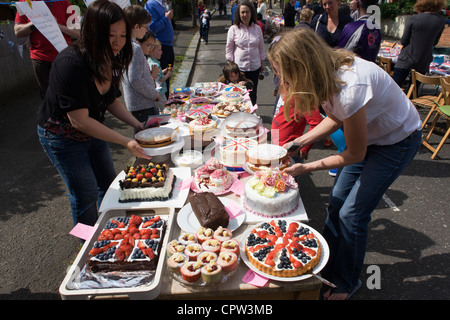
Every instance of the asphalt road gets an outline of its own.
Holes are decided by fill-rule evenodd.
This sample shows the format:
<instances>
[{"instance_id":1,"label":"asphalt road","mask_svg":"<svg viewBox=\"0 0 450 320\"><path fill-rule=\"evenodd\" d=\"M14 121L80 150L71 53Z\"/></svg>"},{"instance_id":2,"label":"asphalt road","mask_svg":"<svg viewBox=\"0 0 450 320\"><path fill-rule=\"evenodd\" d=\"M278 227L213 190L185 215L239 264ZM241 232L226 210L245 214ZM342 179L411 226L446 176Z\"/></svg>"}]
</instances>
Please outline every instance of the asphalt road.
<instances>
[{"instance_id":1,"label":"asphalt road","mask_svg":"<svg viewBox=\"0 0 450 320\"><path fill-rule=\"evenodd\" d=\"M11 101L0 103L0 158L3 168L0 178L0 272L0 300L15 300L60 299L58 289L68 268L81 247L81 241L68 234L73 227L66 189L61 179L43 152L37 138L35 113L40 101L36 88L31 86L22 95ZM373 214L369 229L368 248L362 275L363 285L353 300L401 300L406 299L435 300L448 299L450 292L450 257L448 193L450 188L450 141L447 141L436 160L430 160L431 153L422 146L412 163L398 180L391 186ZM217 80L225 63L226 26L230 17L220 17L215 15L211 23L209 45L201 43L192 75L191 83ZM301 178L300 193L310 220L309 224L317 230L322 230L325 219L327 202L333 179L327 172L314 172ZM257 114L261 116L266 127L270 128L274 100L272 74L260 82ZM188 20L179 23L175 52L182 52L188 48L193 31ZM111 145L117 172L133 161L129 153L121 146ZM310 153L308 161L313 161L337 152L336 147L324 148L322 142L318 142ZM105 123L123 134L132 135L132 130L109 117Z\"/></svg>"}]
</instances>

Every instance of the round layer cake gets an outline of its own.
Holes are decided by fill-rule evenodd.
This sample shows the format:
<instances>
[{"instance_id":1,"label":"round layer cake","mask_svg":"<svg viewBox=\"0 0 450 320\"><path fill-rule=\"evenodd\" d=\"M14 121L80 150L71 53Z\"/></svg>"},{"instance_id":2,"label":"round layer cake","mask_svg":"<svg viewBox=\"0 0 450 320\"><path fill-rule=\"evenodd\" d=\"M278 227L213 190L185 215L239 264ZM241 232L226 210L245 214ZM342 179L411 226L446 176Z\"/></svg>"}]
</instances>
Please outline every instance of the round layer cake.
<instances>
[{"instance_id":1,"label":"round layer cake","mask_svg":"<svg viewBox=\"0 0 450 320\"><path fill-rule=\"evenodd\" d=\"M239 137L256 137L259 129L262 125L262 121L260 117L256 116L256 115L244 112L238 112L232 114L225 120L221 126L222 131L224 136Z\"/></svg>"},{"instance_id":2,"label":"round layer cake","mask_svg":"<svg viewBox=\"0 0 450 320\"><path fill-rule=\"evenodd\" d=\"M211 109L212 108L199 107L195 107L188 110L185 112L185 116L187 121L191 121L197 119L201 117L210 117Z\"/></svg>"},{"instance_id":3,"label":"round layer cake","mask_svg":"<svg viewBox=\"0 0 450 320\"><path fill-rule=\"evenodd\" d=\"M245 185L243 202L245 210L255 215L268 218L283 217L290 215L298 208L300 198L299 193L298 186L293 177L286 173L280 171L278 168L274 170L269 170L257 171L253 177L247 181Z\"/></svg>"},{"instance_id":4,"label":"round layer cake","mask_svg":"<svg viewBox=\"0 0 450 320\"><path fill-rule=\"evenodd\" d=\"M156 147L160 147L171 143L177 139L177 133L174 129L167 127L155 127L143 130L135 134L135 138L138 143L143 147L150 148Z\"/></svg>"},{"instance_id":5,"label":"round layer cake","mask_svg":"<svg viewBox=\"0 0 450 320\"><path fill-rule=\"evenodd\" d=\"M264 222L256 226L251 231L245 240L245 253L250 263L259 270L267 274L280 277L295 277L312 271L315 266L319 263L321 254L321 245L317 237L307 226L294 221L280 220L272 220L270 223Z\"/></svg>"},{"instance_id":6,"label":"round layer cake","mask_svg":"<svg viewBox=\"0 0 450 320\"><path fill-rule=\"evenodd\" d=\"M211 87L199 87L201 88L196 88L194 91L195 96L200 97L211 97L217 94L217 90Z\"/></svg>"},{"instance_id":7,"label":"round layer cake","mask_svg":"<svg viewBox=\"0 0 450 320\"><path fill-rule=\"evenodd\" d=\"M237 138L233 139L225 139L221 145L220 149L220 153L222 161L225 165L230 166L237 166L235 167L241 166L246 160L246 154L248 150L254 147L258 144L256 140L245 138Z\"/></svg>"},{"instance_id":8,"label":"round layer cake","mask_svg":"<svg viewBox=\"0 0 450 320\"><path fill-rule=\"evenodd\" d=\"M238 92L227 92L223 94L219 97L219 99L220 101L228 103L235 102L240 102L243 98L242 94Z\"/></svg>"},{"instance_id":9,"label":"round layer cake","mask_svg":"<svg viewBox=\"0 0 450 320\"><path fill-rule=\"evenodd\" d=\"M289 165L289 157L286 149L280 146L266 143L267 144L259 144L257 147L253 148L247 152L246 157L247 161L246 164L249 169L253 171L257 171L263 169L278 168L283 169Z\"/></svg>"},{"instance_id":10,"label":"round layer cake","mask_svg":"<svg viewBox=\"0 0 450 320\"><path fill-rule=\"evenodd\" d=\"M190 121L188 126L189 128L190 134L203 134L207 133L211 135L215 133L216 131L217 126L217 122L207 117L199 117L194 120Z\"/></svg>"}]
</instances>

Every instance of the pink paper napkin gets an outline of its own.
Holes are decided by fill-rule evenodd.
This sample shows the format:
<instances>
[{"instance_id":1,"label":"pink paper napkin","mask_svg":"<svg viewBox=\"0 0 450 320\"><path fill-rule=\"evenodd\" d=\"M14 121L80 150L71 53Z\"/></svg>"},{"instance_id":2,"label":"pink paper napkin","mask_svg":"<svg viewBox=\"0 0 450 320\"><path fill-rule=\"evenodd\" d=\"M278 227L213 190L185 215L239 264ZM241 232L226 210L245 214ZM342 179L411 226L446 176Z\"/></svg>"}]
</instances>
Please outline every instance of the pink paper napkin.
<instances>
[{"instance_id":1,"label":"pink paper napkin","mask_svg":"<svg viewBox=\"0 0 450 320\"><path fill-rule=\"evenodd\" d=\"M259 287L264 287L268 282L270 280L256 273L251 270L248 270L248 271L244 276L242 279L243 282Z\"/></svg>"},{"instance_id":2,"label":"pink paper napkin","mask_svg":"<svg viewBox=\"0 0 450 320\"><path fill-rule=\"evenodd\" d=\"M230 220L235 218L241 214L242 213L242 209L241 208L235 201L230 201L225 208L228 213Z\"/></svg>"},{"instance_id":3,"label":"pink paper napkin","mask_svg":"<svg viewBox=\"0 0 450 320\"><path fill-rule=\"evenodd\" d=\"M73 229L69 232L69 234L79 238L87 241L88 240L90 239L95 231L95 227L87 225L81 223L77 223Z\"/></svg>"},{"instance_id":4,"label":"pink paper napkin","mask_svg":"<svg viewBox=\"0 0 450 320\"><path fill-rule=\"evenodd\" d=\"M234 183L231 185L230 190L231 191L236 194L240 196L242 196L244 193L245 186L243 182L241 180L237 179L235 179Z\"/></svg>"},{"instance_id":5,"label":"pink paper napkin","mask_svg":"<svg viewBox=\"0 0 450 320\"><path fill-rule=\"evenodd\" d=\"M185 178L179 186L179 190L182 190L190 188L190 186L194 178L195 177L191 177L187 179L186 180Z\"/></svg>"}]
</instances>

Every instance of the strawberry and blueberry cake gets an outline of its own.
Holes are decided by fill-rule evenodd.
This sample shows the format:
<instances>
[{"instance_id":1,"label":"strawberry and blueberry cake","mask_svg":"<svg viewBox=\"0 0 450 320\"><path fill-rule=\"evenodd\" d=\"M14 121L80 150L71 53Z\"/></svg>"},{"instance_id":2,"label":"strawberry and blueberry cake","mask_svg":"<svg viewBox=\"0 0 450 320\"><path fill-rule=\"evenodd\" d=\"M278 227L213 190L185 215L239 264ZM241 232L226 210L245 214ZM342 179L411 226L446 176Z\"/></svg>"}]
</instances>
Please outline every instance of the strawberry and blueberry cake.
<instances>
[{"instance_id":1,"label":"strawberry and blueberry cake","mask_svg":"<svg viewBox=\"0 0 450 320\"><path fill-rule=\"evenodd\" d=\"M319 263L321 255L321 245L316 235L306 226L294 221L280 220L272 220L270 223L264 222L254 227L245 240L245 253L250 263L259 270L267 274L280 277L295 277L312 271L315 266Z\"/></svg>"},{"instance_id":2,"label":"strawberry and blueberry cake","mask_svg":"<svg viewBox=\"0 0 450 320\"><path fill-rule=\"evenodd\" d=\"M124 216L110 219L106 224L90 250L86 266L87 270L94 273L101 272L124 271L156 270L156 268L162 244L161 244L167 223L165 219L160 216L152 216L142 217L138 215L131 215L131 217Z\"/></svg>"}]
</instances>

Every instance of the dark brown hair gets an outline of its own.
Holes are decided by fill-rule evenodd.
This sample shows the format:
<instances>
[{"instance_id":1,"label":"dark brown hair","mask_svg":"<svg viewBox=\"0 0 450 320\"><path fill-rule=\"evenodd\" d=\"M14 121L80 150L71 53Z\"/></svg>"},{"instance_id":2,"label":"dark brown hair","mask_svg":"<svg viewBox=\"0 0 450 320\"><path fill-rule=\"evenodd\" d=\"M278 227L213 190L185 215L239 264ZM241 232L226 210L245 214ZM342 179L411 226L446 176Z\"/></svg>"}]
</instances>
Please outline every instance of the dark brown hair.
<instances>
[{"instance_id":1,"label":"dark brown hair","mask_svg":"<svg viewBox=\"0 0 450 320\"><path fill-rule=\"evenodd\" d=\"M151 16L148 11L141 6L139 5L132 5L124 8L124 12L132 28L137 24L141 25L145 24L149 24L151 21Z\"/></svg>"},{"instance_id":2,"label":"dark brown hair","mask_svg":"<svg viewBox=\"0 0 450 320\"><path fill-rule=\"evenodd\" d=\"M420 13L425 12L439 12L445 5L445 1L443 0L418 0L414 6L414 10Z\"/></svg>"},{"instance_id":3,"label":"dark brown hair","mask_svg":"<svg viewBox=\"0 0 450 320\"><path fill-rule=\"evenodd\" d=\"M241 6L246 6L250 9L251 15L249 24L251 27L252 23L255 23L256 25L257 21L257 15L256 10L253 4L247 0L242 1L237 7L235 11L234 18L234 22L232 22L240 28L240 26L242 22L240 15L240 10Z\"/></svg>"},{"instance_id":4,"label":"dark brown hair","mask_svg":"<svg viewBox=\"0 0 450 320\"><path fill-rule=\"evenodd\" d=\"M79 49L84 59L87 60L95 78L100 82L106 82L112 75L112 79L117 85L120 80L124 70L126 70L132 59L131 28L127 21L123 11L118 5L107 0L97 0L90 5L85 12L81 27L80 37L76 45ZM110 42L110 25L124 19L126 26L126 41L124 46L117 56L114 56Z\"/></svg>"},{"instance_id":5,"label":"dark brown hair","mask_svg":"<svg viewBox=\"0 0 450 320\"><path fill-rule=\"evenodd\" d=\"M223 74L226 80L229 80L230 75L233 73L237 73L238 75L240 74L240 70L238 65L235 63L231 61L230 60L227 64L223 69Z\"/></svg>"}]
</instances>

